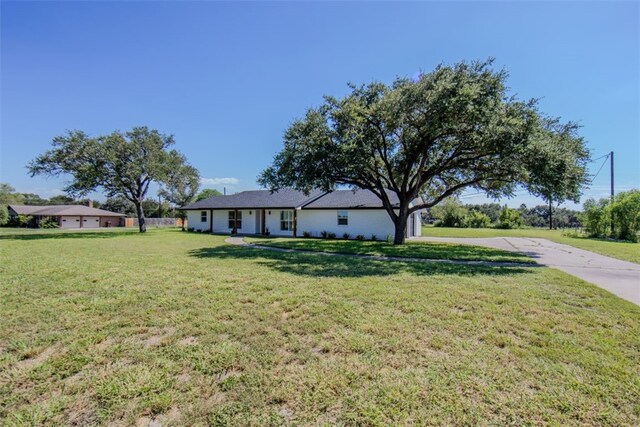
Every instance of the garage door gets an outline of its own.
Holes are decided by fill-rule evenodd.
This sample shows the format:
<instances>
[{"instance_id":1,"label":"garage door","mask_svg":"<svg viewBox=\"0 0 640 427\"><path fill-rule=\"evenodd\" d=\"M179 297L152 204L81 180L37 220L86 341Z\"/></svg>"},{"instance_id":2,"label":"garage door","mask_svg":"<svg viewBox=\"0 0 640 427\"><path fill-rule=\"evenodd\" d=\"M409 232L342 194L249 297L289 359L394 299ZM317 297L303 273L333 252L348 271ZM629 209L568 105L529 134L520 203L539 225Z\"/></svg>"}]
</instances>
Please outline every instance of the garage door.
<instances>
[{"instance_id":1,"label":"garage door","mask_svg":"<svg viewBox=\"0 0 640 427\"><path fill-rule=\"evenodd\" d=\"M100 226L100 218L98 217L83 217L83 223L82 227L85 228L99 228Z\"/></svg>"},{"instance_id":2,"label":"garage door","mask_svg":"<svg viewBox=\"0 0 640 427\"><path fill-rule=\"evenodd\" d=\"M61 222L61 228L80 228L80 217L78 216L63 216Z\"/></svg>"}]
</instances>

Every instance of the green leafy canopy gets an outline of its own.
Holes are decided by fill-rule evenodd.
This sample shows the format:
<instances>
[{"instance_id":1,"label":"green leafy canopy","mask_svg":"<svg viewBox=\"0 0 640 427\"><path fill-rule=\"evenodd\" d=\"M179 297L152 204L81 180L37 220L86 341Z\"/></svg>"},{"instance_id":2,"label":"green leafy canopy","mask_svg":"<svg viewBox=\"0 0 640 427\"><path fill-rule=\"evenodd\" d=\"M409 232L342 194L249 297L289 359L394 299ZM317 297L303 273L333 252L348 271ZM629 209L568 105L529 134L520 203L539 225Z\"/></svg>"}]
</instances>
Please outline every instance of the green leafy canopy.
<instances>
[{"instance_id":1,"label":"green leafy canopy","mask_svg":"<svg viewBox=\"0 0 640 427\"><path fill-rule=\"evenodd\" d=\"M52 176L69 175L72 179L64 189L69 195L82 196L99 188L103 189L107 197L121 196L132 202L136 208L141 231L145 231L142 203L152 182L165 184L170 192L179 193L188 190L180 180L186 179L187 186L191 186L192 180L198 176L197 171L187 164L185 157L175 149L171 149L175 142L173 137L145 127L135 127L131 131L125 132L116 131L104 136L92 137L81 131L75 130L53 139L53 148L39 156L28 165L30 174Z\"/></svg>"},{"instance_id":2,"label":"green leafy canopy","mask_svg":"<svg viewBox=\"0 0 640 427\"><path fill-rule=\"evenodd\" d=\"M303 118L294 121L285 132L283 149L275 157L272 165L263 171L258 180L262 185L272 189L291 187L308 192L315 187L329 191L341 185L370 190L379 197L396 226L396 243L402 243L407 217L411 212L434 206L449 196L457 194L466 188L475 188L495 197L512 194L517 186L536 182L535 190L541 189L550 181L561 179L557 168L544 169L544 159L560 153L568 165L589 157L588 152L584 155L576 153L576 147L584 149L584 142L573 134L574 125L562 126L554 119L545 118L538 110L536 100L521 101L508 94L505 70L492 70L492 60L482 62L462 62L452 66L440 65L433 72L422 74L419 79L397 78L390 86L377 82L359 86L350 85L351 92L343 98L326 97L322 105L308 110ZM400 202L398 208L393 209L386 191L395 192ZM530 161L533 151L544 157L533 169ZM419 197L423 198L421 202L408 206ZM578 177L574 182L581 183L585 180ZM562 188L562 194L574 194ZM553 145L553 150L539 150Z\"/></svg>"}]
</instances>

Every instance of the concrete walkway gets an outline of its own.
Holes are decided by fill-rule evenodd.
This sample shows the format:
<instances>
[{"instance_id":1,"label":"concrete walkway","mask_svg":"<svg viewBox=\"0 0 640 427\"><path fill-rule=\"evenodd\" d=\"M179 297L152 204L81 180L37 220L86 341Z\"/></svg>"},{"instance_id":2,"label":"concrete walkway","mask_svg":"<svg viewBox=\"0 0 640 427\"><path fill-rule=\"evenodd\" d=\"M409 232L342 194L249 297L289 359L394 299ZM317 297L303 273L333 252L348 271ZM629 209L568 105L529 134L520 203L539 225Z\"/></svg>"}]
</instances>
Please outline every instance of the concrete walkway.
<instances>
[{"instance_id":1,"label":"concrete walkway","mask_svg":"<svg viewBox=\"0 0 640 427\"><path fill-rule=\"evenodd\" d=\"M323 252L275 247L255 244L244 241L242 237L228 237L225 242L233 245L279 252L291 253L310 254L324 256L337 256L387 261L407 262L438 263L464 265L471 265L495 267L537 267L538 264L500 261L485 261L463 260L433 259L410 257L403 257L381 256L361 254L355 254L331 252Z\"/></svg>"},{"instance_id":2,"label":"concrete walkway","mask_svg":"<svg viewBox=\"0 0 640 427\"><path fill-rule=\"evenodd\" d=\"M556 243L546 239L534 238L499 237L493 238L457 238L417 237L410 240L419 241L443 242L475 245L523 253L535 259L539 264L558 269L572 275L603 288L624 299L640 305L640 265L633 263L616 259L567 245Z\"/></svg>"}]
</instances>

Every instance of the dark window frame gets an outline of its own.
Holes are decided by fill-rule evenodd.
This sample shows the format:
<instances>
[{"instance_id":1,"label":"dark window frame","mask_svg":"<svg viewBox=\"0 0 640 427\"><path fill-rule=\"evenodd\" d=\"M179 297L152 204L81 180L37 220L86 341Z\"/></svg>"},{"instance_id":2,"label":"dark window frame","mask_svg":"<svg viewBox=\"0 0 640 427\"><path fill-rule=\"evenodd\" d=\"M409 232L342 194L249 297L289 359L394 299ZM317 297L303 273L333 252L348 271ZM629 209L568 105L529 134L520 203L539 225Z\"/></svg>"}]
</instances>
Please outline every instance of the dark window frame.
<instances>
[{"instance_id":1,"label":"dark window frame","mask_svg":"<svg viewBox=\"0 0 640 427\"><path fill-rule=\"evenodd\" d=\"M337 225L342 226L348 226L349 224L349 214L348 210L337 210Z\"/></svg>"},{"instance_id":2,"label":"dark window frame","mask_svg":"<svg viewBox=\"0 0 640 427\"><path fill-rule=\"evenodd\" d=\"M293 231L293 217L294 219L293 211L289 210L283 210L281 211L280 212L280 230L283 231ZM285 218L284 214L288 214L286 216L290 218Z\"/></svg>"},{"instance_id":3,"label":"dark window frame","mask_svg":"<svg viewBox=\"0 0 640 427\"><path fill-rule=\"evenodd\" d=\"M228 227L229 229L233 229L235 225L235 211L233 210L229 210L228 213ZM238 211L237 225L237 229L242 229L242 211Z\"/></svg>"}]
</instances>

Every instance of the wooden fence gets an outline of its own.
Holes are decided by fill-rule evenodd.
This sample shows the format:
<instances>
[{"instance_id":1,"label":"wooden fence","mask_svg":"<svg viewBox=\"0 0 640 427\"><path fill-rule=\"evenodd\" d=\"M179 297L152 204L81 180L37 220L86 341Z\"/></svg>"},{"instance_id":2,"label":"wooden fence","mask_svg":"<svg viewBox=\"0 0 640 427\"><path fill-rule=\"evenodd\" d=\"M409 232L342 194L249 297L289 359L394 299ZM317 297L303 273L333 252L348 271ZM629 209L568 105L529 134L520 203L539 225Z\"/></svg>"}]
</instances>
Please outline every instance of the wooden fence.
<instances>
[{"instance_id":1,"label":"wooden fence","mask_svg":"<svg viewBox=\"0 0 640 427\"><path fill-rule=\"evenodd\" d=\"M145 223L147 227L182 227L182 219L176 218L145 218ZM125 218L125 227L138 227L138 218Z\"/></svg>"}]
</instances>

